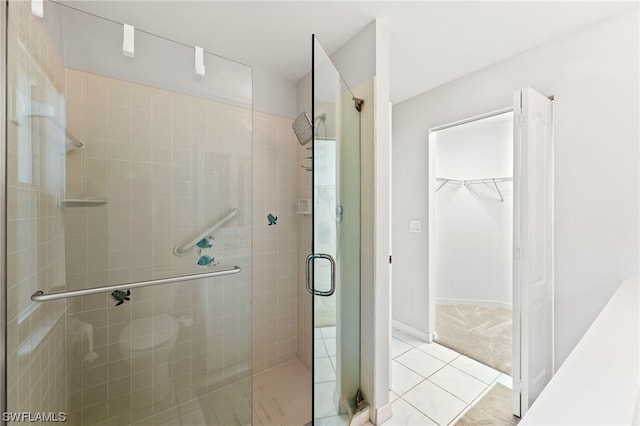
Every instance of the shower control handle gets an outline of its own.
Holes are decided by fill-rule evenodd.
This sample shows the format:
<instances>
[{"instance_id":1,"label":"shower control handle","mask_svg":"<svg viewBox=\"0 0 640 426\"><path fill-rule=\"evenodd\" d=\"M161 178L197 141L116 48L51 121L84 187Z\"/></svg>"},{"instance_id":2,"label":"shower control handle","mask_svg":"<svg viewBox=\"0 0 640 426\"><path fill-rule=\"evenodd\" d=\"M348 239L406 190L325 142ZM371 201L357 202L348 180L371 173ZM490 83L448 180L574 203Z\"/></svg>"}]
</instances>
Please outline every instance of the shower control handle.
<instances>
[{"instance_id":1,"label":"shower control handle","mask_svg":"<svg viewBox=\"0 0 640 426\"><path fill-rule=\"evenodd\" d=\"M331 255L322 253L313 253L308 255L306 261L306 288L309 293L313 295L326 297L334 294L336 286L335 279L335 271L336 267L334 258ZM319 290L315 290L314 286L312 286L311 268L312 262L316 259L325 259L329 261L331 268L330 289L326 291Z\"/></svg>"}]
</instances>

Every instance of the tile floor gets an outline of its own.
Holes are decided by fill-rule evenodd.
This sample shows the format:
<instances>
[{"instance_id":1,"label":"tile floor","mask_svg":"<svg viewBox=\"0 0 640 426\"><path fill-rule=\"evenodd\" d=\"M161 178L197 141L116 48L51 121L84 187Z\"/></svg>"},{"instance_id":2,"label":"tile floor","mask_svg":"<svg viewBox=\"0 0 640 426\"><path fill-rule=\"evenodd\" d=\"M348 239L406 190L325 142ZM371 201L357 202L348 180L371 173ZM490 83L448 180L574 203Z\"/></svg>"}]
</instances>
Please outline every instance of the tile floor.
<instances>
[{"instance_id":1,"label":"tile floor","mask_svg":"<svg viewBox=\"0 0 640 426\"><path fill-rule=\"evenodd\" d=\"M274 425L302 426L311 420L311 376L308 370L297 360L260 373L253 377L253 425ZM334 326L315 329L315 376L313 381L315 389L315 405L316 425L348 424L348 418L339 419L337 408L334 402L334 395L336 387L336 331Z\"/></svg>"},{"instance_id":2,"label":"tile floor","mask_svg":"<svg viewBox=\"0 0 640 426\"><path fill-rule=\"evenodd\" d=\"M511 388L511 377L436 343L428 344L397 330L393 330L392 346L392 374L390 395L393 411L393 418L383 424L387 426L400 425L453 425L471 407L478 401L498 382Z\"/></svg>"},{"instance_id":3,"label":"tile floor","mask_svg":"<svg viewBox=\"0 0 640 426\"><path fill-rule=\"evenodd\" d=\"M314 361L315 365L314 376L315 402L314 406L315 412L315 425L325 425L348 424L349 417L344 415L340 416L335 402L336 382L336 326L328 327L316 328L314 332Z\"/></svg>"},{"instance_id":4,"label":"tile floor","mask_svg":"<svg viewBox=\"0 0 640 426\"><path fill-rule=\"evenodd\" d=\"M273 425L302 426L311 420L311 390L310 386L311 376L308 370L298 361L294 361L258 374L253 377L253 424L262 426ZM348 417L340 418L334 399L336 385L336 331L334 326L315 329L315 376L313 381L315 389L315 425L348 424Z\"/></svg>"},{"instance_id":5,"label":"tile floor","mask_svg":"<svg viewBox=\"0 0 640 426\"><path fill-rule=\"evenodd\" d=\"M498 382L511 388L511 377L435 343L429 344L393 329L392 347L392 374L390 396L394 416L383 425L390 426L452 425L478 401ZM253 426L279 425L302 426L310 420L311 406L311 378L308 370L299 361L293 361L253 376ZM316 425L348 424L347 418L338 420L333 396L336 381L335 364L335 327L316 329L315 354ZM175 419L165 418L170 423L179 419L182 425L207 425L217 416L217 424L246 425L248 420L234 411L233 397L239 398L246 397L244 388L236 390L231 387L224 390L225 395L212 394L195 402L194 407L181 407ZM220 408L224 408L225 416L220 415Z\"/></svg>"},{"instance_id":6,"label":"tile floor","mask_svg":"<svg viewBox=\"0 0 640 426\"><path fill-rule=\"evenodd\" d=\"M301 363L296 360L262 372L253 376L252 381L244 380L217 391L204 394L190 401L181 404L176 408L169 409L136 423L142 426L154 425L163 426L271 426L275 425L296 426L305 425L311 418L311 377L309 372ZM247 401L252 401L252 412L247 409ZM104 422L104 425L119 424L124 425L129 423Z\"/></svg>"},{"instance_id":7,"label":"tile floor","mask_svg":"<svg viewBox=\"0 0 640 426\"><path fill-rule=\"evenodd\" d=\"M302 426L311 420L311 376L308 370L297 360L272 369L267 370L253 376L253 426L283 425Z\"/></svg>"}]
</instances>

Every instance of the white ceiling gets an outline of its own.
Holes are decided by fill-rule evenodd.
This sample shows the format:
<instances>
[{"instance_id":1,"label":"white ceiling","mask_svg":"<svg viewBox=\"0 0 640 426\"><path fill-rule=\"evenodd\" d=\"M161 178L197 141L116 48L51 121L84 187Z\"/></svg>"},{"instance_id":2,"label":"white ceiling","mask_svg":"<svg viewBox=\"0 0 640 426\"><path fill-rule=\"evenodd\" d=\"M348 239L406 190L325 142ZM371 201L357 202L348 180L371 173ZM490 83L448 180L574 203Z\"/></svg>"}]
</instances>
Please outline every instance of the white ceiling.
<instances>
[{"instance_id":1,"label":"white ceiling","mask_svg":"<svg viewBox=\"0 0 640 426\"><path fill-rule=\"evenodd\" d=\"M191 45L201 45L208 51L297 81L310 70L311 34L315 33L327 51L332 53L376 18L389 25L391 35L390 46L391 102L400 102L432 88L575 30L583 26L638 5L639 1L497 1L444 2L426 1L158 1L69 1L63 2L83 10Z\"/></svg>"}]
</instances>

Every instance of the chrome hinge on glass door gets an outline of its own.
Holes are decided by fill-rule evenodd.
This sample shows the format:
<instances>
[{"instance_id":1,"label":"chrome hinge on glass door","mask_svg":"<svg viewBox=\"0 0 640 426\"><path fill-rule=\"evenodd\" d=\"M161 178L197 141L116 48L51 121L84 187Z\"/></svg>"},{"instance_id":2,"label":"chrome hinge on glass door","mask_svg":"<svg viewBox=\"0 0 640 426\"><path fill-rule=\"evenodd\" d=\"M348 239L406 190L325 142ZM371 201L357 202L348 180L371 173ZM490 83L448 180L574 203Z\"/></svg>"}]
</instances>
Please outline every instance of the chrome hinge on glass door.
<instances>
[{"instance_id":1,"label":"chrome hinge on glass door","mask_svg":"<svg viewBox=\"0 0 640 426\"><path fill-rule=\"evenodd\" d=\"M335 290L335 260L331 255L322 253L312 253L307 257L306 262L306 288L309 293L313 295L322 296L330 296L334 294ZM312 278L310 273L311 269L311 263L316 259L325 259L329 261L331 269L330 278L330 289L326 291L316 290L311 285Z\"/></svg>"}]
</instances>

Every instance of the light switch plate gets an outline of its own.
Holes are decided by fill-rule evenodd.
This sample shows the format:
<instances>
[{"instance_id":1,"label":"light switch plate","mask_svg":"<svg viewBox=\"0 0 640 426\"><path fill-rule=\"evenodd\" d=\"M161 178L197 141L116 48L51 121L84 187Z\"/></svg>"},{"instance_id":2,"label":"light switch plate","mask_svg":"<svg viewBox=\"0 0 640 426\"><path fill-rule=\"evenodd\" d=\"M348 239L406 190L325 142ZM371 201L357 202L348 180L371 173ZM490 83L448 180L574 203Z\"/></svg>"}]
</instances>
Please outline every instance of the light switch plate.
<instances>
[{"instance_id":1,"label":"light switch plate","mask_svg":"<svg viewBox=\"0 0 640 426\"><path fill-rule=\"evenodd\" d=\"M411 222L410 220L410 232L415 233L420 233L421 231L421 221L416 221L412 220Z\"/></svg>"}]
</instances>

